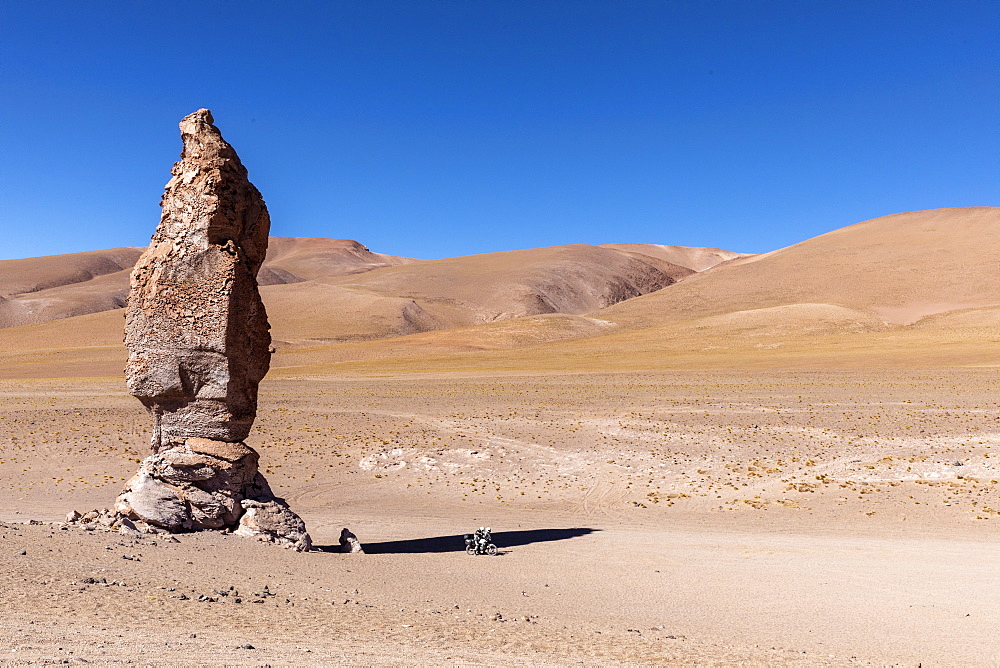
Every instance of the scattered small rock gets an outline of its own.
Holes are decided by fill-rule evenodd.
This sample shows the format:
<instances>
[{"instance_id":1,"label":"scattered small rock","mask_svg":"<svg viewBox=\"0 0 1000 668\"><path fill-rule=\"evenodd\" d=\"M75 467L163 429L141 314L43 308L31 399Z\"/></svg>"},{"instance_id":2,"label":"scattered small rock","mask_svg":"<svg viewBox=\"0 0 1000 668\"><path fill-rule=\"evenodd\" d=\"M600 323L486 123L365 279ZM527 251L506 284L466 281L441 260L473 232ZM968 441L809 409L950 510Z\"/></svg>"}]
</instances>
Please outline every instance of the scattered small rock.
<instances>
[{"instance_id":1,"label":"scattered small rock","mask_svg":"<svg viewBox=\"0 0 1000 668\"><path fill-rule=\"evenodd\" d=\"M121 518L119 522L119 532L123 535L134 538L141 537L142 534L134 522L133 522L127 518Z\"/></svg>"},{"instance_id":2,"label":"scattered small rock","mask_svg":"<svg viewBox=\"0 0 1000 668\"><path fill-rule=\"evenodd\" d=\"M354 534L346 527L342 529L339 541L340 543L340 551L343 553L365 553L360 543L355 534Z\"/></svg>"}]
</instances>

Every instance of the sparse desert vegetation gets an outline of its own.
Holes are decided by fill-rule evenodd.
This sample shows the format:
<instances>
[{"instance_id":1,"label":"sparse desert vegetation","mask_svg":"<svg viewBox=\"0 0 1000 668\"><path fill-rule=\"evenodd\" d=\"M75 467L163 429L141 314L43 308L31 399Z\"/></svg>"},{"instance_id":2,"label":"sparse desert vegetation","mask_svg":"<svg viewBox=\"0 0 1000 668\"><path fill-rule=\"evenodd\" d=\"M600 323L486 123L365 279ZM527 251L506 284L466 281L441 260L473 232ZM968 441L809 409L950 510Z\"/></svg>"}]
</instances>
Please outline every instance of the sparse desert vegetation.
<instances>
[{"instance_id":1,"label":"sparse desert vegetation","mask_svg":"<svg viewBox=\"0 0 1000 668\"><path fill-rule=\"evenodd\" d=\"M326 662L348 655L371 662L472 660L471 638L505 663L582 660L601 663L717 660L837 664L920 657L981 659L993 646L993 633L964 614L986 618L995 602L968 573L989 577L1000 508L996 459L1000 436L990 368L882 371L700 371L534 374L495 372L314 375L274 374L263 384L262 409L250 440L273 487L303 515L319 545L333 545L342 526L351 526L369 548L369 555L296 554L233 537L181 535L179 543L58 527L64 513L107 505L146 448L146 415L115 378L8 380L0 384L0 477L4 482L3 563L20 577L5 593L5 633L21 642L23 658L57 655L110 660L126 651L119 641L95 630L109 605L127 605L147 620L147 643L178 662L195 650L205 660L236 660L243 644L278 662ZM503 555L493 560L465 556L458 535L482 524L492 524ZM264 623L293 642L258 641L253 629ZM763 621L782 614L810 620L776 627ZM962 581L932 575L961 563ZM875 644L865 634L871 624L889 633ZM831 604L817 611L814 596L827 596ZM68 625L61 616L66 604L76 612ZM125 584L79 584L86 578ZM359 651L388 643L393 651ZM866 612L844 618L857 605Z\"/></svg>"}]
</instances>

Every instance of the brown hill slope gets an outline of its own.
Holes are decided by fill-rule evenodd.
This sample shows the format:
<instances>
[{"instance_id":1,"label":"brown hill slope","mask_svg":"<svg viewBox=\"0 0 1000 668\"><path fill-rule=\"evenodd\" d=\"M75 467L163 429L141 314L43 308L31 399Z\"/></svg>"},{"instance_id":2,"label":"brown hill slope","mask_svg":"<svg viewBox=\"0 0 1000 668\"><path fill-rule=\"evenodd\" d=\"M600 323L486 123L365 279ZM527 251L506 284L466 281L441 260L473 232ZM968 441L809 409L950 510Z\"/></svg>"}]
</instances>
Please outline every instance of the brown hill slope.
<instances>
[{"instance_id":1,"label":"brown hill slope","mask_svg":"<svg viewBox=\"0 0 1000 668\"><path fill-rule=\"evenodd\" d=\"M431 261L422 261L373 253L356 241L329 239L272 237L267 258L261 271L262 296L270 314L277 345L368 340L540 314L580 314L659 289L696 272L655 256L666 250L681 259L700 258L702 249L629 244L628 250L580 245L512 251ZM143 249L128 248L72 255L0 262L0 329L41 323L121 308L127 291L129 270ZM546 340L594 330L593 323L585 322L558 334L547 325L527 338ZM105 336L107 345L116 345L121 336L117 318L87 319L88 337L99 322L115 328ZM72 323L51 330L57 340L70 335L77 328ZM50 336L32 329L46 348L59 345ZM711 258L719 251L706 249Z\"/></svg>"},{"instance_id":2,"label":"brown hill slope","mask_svg":"<svg viewBox=\"0 0 1000 668\"><path fill-rule=\"evenodd\" d=\"M766 255L734 259L658 291L581 316L547 319L541 316L518 319L514 328L495 323L350 346L288 350L283 363L308 366L333 362L361 370L389 357L400 368L597 369L703 366L787 368L854 368L874 366L1000 365L1000 336L996 335L1000 300L1000 276L995 269L1000 243L1000 207L978 207L903 213L859 223Z\"/></svg>"},{"instance_id":3,"label":"brown hill slope","mask_svg":"<svg viewBox=\"0 0 1000 668\"><path fill-rule=\"evenodd\" d=\"M0 328L69 317L122 307L128 287L128 275L143 249L126 247L113 249L43 257L0 261Z\"/></svg>"},{"instance_id":4,"label":"brown hill slope","mask_svg":"<svg viewBox=\"0 0 1000 668\"><path fill-rule=\"evenodd\" d=\"M660 289L694 273L690 269L650 256L594 246L573 245L466 256L384 268L361 274L320 279L300 284L267 286L262 292L278 340L293 342L350 341L391 337L422 331L453 328L540 314L581 314Z\"/></svg>"},{"instance_id":5,"label":"brown hill slope","mask_svg":"<svg viewBox=\"0 0 1000 668\"><path fill-rule=\"evenodd\" d=\"M67 285L85 282L101 276L109 275L131 268L144 250L132 247L123 247L111 249L33 258L0 261L0 296L7 297L38 292Z\"/></svg>"},{"instance_id":6,"label":"brown hill slope","mask_svg":"<svg viewBox=\"0 0 1000 668\"><path fill-rule=\"evenodd\" d=\"M670 269L648 264L651 253L602 247L564 246L386 267L361 273L263 287L279 350L275 367L370 369L386 363L400 369L595 369L705 366L785 368L952 365L1000 365L1000 338L996 334L1000 301L1000 276L995 270L1000 240L1000 207L981 207L912 212L865 221L762 256L731 258L703 273L686 273L680 282L600 309L600 305L649 287ZM89 320L87 316L66 320L57 332L49 326L0 330L0 352L28 345L34 352L16 357L24 374L59 358L60 345L71 349L75 365L100 349L108 360L120 330L96 336L116 320ZM78 320L94 344L88 349L75 344L71 334Z\"/></svg>"},{"instance_id":7,"label":"brown hill slope","mask_svg":"<svg viewBox=\"0 0 1000 668\"><path fill-rule=\"evenodd\" d=\"M128 290L129 273L144 248L127 247L122 248L37 258L0 261L0 328L42 322L104 311L122 307ZM412 259L373 253L357 241L332 239L272 237L269 242L268 254L260 273L261 284L266 285L301 282L317 278L359 273L382 267L418 262Z\"/></svg>"},{"instance_id":8,"label":"brown hill slope","mask_svg":"<svg viewBox=\"0 0 1000 668\"><path fill-rule=\"evenodd\" d=\"M284 284L312 280L319 278L360 273L384 267L423 262L419 260L371 252L367 247L356 241L350 240L303 237L270 237L266 259L258 278L260 285Z\"/></svg>"},{"instance_id":9,"label":"brown hill slope","mask_svg":"<svg viewBox=\"0 0 1000 668\"><path fill-rule=\"evenodd\" d=\"M733 260L665 289L589 314L617 325L602 336L542 345L525 355L550 364L601 368L700 365L740 367L868 367L874 365L1000 365L1000 340L995 331L1000 300L1000 275L995 258L1000 250L1000 207L969 207L902 213L861 222L768 254Z\"/></svg>"},{"instance_id":10,"label":"brown hill slope","mask_svg":"<svg viewBox=\"0 0 1000 668\"><path fill-rule=\"evenodd\" d=\"M725 262L750 256L750 255L714 248L689 247L669 245L643 244L602 244L601 247L654 257L692 270L696 272L701 272Z\"/></svg>"},{"instance_id":11,"label":"brown hill slope","mask_svg":"<svg viewBox=\"0 0 1000 668\"><path fill-rule=\"evenodd\" d=\"M664 290L591 314L633 328L789 305L826 304L857 311L860 320L871 324L871 315L888 324L912 324L924 316L958 310L1000 305L1000 278L996 258L1000 251L1000 207L967 207L901 213L861 222L770 253L737 259Z\"/></svg>"}]
</instances>

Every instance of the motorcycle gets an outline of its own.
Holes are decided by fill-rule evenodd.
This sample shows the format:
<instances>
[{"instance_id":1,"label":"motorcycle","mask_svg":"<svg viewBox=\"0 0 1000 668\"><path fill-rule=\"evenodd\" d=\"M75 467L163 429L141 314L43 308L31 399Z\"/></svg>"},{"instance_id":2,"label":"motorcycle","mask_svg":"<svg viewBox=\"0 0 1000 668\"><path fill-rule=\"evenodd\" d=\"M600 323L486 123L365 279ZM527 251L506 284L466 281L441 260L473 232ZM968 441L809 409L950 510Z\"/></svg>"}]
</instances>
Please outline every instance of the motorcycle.
<instances>
[{"instance_id":1,"label":"motorcycle","mask_svg":"<svg viewBox=\"0 0 1000 668\"><path fill-rule=\"evenodd\" d=\"M496 556L498 549L491 541L490 529L482 527L473 534L465 534L466 553L470 555L483 555Z\"/></svg>"}]
</instances>

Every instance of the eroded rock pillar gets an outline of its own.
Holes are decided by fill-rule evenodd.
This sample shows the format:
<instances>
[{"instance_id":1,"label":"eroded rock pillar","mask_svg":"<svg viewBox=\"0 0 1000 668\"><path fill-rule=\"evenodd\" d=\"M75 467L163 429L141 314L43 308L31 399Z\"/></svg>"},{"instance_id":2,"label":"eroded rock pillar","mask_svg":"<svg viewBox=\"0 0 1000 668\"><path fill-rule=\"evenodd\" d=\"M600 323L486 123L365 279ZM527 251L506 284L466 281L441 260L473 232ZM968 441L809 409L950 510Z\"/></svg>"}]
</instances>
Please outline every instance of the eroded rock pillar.
<instances>
[{"instance_id":1,"label":"eroded rock pillar","mask_svg":"<svg viewBox=\"0 0 1000 668\"><path fill-rule=\"evenodd\" d=\"M270 339L268 319L255 280L266 253L270 221L264 200L249 180L236 152L221 136L208 109L200 109L180 121L183 149L161 201L161 219L150 245L134 267L126 309L125 341L129 354L125 371L128 391L145 405L153 418L152 455L144 461L117 501L116 510L127 517L172 531L242 526L243 532L309 549L309 538L303 523L281 500L274 497L257 468L258 454L244 443L256 416L258 385L269 369ZM255 515L269 518L266 530L254 530Z\"/></svg>"}]
</instances>

